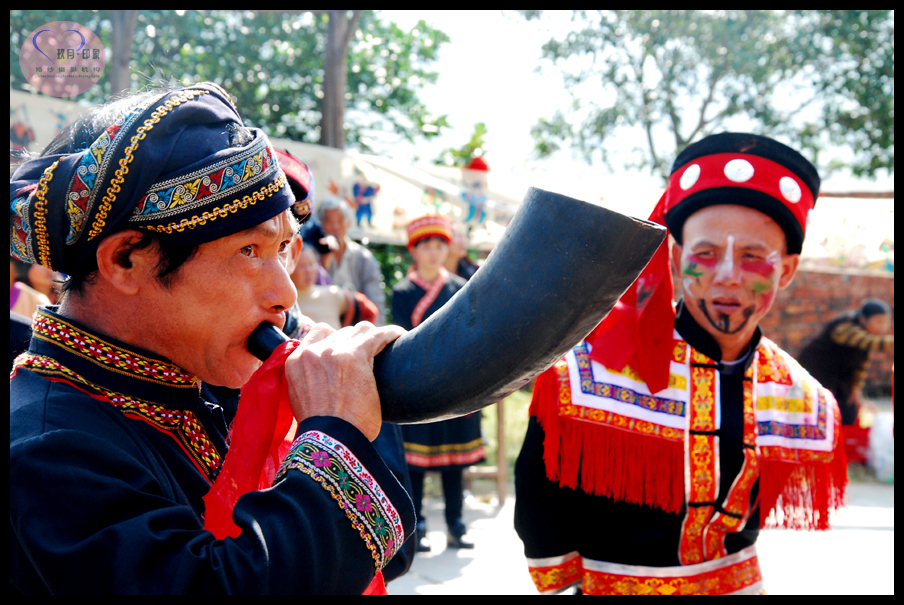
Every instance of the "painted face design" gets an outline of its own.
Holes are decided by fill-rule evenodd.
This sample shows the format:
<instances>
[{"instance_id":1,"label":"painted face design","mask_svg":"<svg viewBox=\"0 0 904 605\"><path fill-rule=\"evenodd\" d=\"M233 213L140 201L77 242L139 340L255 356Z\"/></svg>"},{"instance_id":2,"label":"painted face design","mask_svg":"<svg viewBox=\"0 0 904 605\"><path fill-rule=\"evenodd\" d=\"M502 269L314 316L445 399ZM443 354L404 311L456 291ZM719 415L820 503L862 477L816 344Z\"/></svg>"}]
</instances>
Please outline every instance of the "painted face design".
<instances>
[{"instance_id":1,"label":"painted face design","mask_svg":"<svg viewBox=\"0 0 904 605\"><path fill-rule=\"evenodd\" d=\"M763 242L746 240L740 241L733 235L729 235L721 242L702 238L693 242L688 242L682 251L680 266L682 288L687 304L696 305L713 328L724 334L734 334L746 328L752 317L762 317L772 305L781 273L781 253L777 250L770 250Z\"/></svg>"}]
</instances>

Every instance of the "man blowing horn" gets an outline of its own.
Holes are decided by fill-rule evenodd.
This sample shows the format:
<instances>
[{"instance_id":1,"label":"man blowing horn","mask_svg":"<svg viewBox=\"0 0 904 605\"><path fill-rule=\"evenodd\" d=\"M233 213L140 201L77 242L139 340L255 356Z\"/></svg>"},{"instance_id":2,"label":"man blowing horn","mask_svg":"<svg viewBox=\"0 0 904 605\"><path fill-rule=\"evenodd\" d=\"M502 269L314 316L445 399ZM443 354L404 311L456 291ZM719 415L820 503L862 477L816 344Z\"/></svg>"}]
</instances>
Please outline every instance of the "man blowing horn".
<instances>
[{"instance_id":1,"label":"man blowing horn","mask_svg":"<svg viewBox=\"0 0 904 605\"><path fill-rule=\"evenodd\" d=\"M265 370L273 375L257 385L259 398L270 404L244 415L246 391L238 412L219 405L207 385L236 388L245 384L261 364L247 349L247 337L263 321L282 327L297 295L285 267L299 215L311 212L303 200L295 200L268 138L258 129L246 128L227 94L215 84L201 84L168 92L144 94L114 102L79 120L38 158L22 163L10 180L10 255L68 274L62 306L41 309L35 320L30 348L15 361L10 388L10 461L11 593L363 593L415 528L411 500L370 444L381 428L381 412L372 370L373 356L405 331L363 323L335 333L323 324L312 328L302 348L291 342ZM254 438L269 430L266 442Z\"/></svg>"}]
</instances>

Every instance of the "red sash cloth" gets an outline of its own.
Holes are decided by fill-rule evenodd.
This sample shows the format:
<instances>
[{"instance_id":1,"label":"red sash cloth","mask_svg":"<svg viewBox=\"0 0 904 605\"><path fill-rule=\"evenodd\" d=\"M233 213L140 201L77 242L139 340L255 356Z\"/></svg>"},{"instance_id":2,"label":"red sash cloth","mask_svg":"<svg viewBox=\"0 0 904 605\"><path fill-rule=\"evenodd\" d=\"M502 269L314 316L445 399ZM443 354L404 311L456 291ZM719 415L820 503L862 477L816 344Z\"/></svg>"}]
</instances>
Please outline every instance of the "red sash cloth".
<instances>
[{"instance_id":1,"label":"red sash cloth","mask_svg":"<svg viewBox=\"0 0 904 605\"><path fill-rule=\"evenodd\" d=\"M609 368L622 371L628 363L639 372L653 394L668 387L670 358L675 345L673 334L675 314L672 277L669 265L669 241L667 237L636 281L621 298L614 308L586 340L593 346L589 357ZM648 220L665 226L665 210L668 193L666 189Z\"/></svg>"},{"instance_id":2,"label":"red sash cloth","mask_svg":"<svg viewBox=\"0 0 904 605\"><path fill-rule=\"evenodd\" d=\"M296 340L291 340L278 347L242 388L240 402L229 436L230 447L217 479L205 497L205 528L218 539L237 538L242 530L234 523L232 514L236 503L243 494L256 490L270 488L278 470L289 450L295 435L297 424L289 404L288 386L284 373L284 366L288 357L301 343ZM382 573L378 572L363 594L388 594L383 580Z\"/></svg>"},{"instance_id":3,"label":"red sash cloth","mask_svg":"<svg viewBox=\"0 0 904 605\"><path fill-rule=\"evenodd\" d=\"M417 304L411 316L411 322L413 327L417 327L421 322L425 313L430 306L437 298L440 292L448 279L449 273L444 267L440 266L438 275L431 283L424 280L417 272L413 265L409 270L407 276L411 282L425 290L426 293Z\"/></svg>"}]
</instances>

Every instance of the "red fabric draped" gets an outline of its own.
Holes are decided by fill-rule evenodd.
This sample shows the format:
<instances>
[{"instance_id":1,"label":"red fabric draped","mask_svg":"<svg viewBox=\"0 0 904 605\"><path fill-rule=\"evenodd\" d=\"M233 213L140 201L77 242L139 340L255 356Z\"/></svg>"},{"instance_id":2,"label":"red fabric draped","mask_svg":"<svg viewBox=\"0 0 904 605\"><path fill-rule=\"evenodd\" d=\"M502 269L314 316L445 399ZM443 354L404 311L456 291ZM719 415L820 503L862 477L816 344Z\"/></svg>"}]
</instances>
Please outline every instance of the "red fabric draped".
<instances>
[{"instance_id":1,"label":"red fabric draped","mask_svg":"<svg viewBox=\"0 0 904 605\"><path fill-rule=\"evenodd\" d=\"M667 237L636 281L621 298L614 308L586 340L593 346L589 357L609 368L620 371L629 364L640 373L653 394L668 387L670 358L675 345L673 334L675 315L672 278L669 263L669 243ZM665 210L668 193L666 189L648 220L665 226Z\"/></svg>"},{"instance_id":2,"label":"red fabric draped","mask_svg":"<svg viewBox=\"0 0 904 605\"><path fill-rule=\"evenodd\" d=\"M302 343L292 339L276 349L270 357L254 374L242 389L240 403L229 434L230 447L216 481L205 497L205 528L218 539L237 538L242 531L233 521L233 510L239 498L247 492L271 487L277 472L289 450L296 431L297 424L289 404L288 386L284 373L284 366L289 356ZM387 594L382 573L378 572L363 594Z\"/></svg>"},{"instance_id":3,"label":"red fabric draped","mask_svg":"<svg viewBox=\"0 0 904 605\"><path fill-rule=\"evenodd\" d=\"M205 497L205 528L213 533L217 539L239 536L241 529L233 523L232 512L239 497L248 492L271 487L277 471L289 449L295 433L296 423L289 404L288 386L284 376L284 365L289 355L301 344L293 340L282 344L255 373L242 389L239 407L229 435L230 447L216 481Z\"/></svg>"}]
</instances>

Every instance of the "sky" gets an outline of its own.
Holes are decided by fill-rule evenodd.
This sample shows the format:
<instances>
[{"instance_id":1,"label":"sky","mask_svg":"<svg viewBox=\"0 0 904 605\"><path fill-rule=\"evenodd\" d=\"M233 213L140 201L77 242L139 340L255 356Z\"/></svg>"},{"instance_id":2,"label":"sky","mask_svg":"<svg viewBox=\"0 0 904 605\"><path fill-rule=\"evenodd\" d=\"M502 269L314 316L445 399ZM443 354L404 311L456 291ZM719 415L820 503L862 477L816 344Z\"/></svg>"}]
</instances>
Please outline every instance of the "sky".
<instances>
[{"instance_id":1,"label":"sky","mask_svg":"<svg viewBox=\"0 0 904 605\"><path fill-rule=\"evenodd\" d=\"M548 160L538 161L532 158L533 142L529 130L542 117L550 117L559 109L567 108L571 102L560 72L552 63L540 59L542 45L553 36L559 37L570 28L569 12L546 11L542 20L528 21L514 14L494 11L380 11L383 17L410 29L421 19L447 33L452 40L439 49L439 59L430 67L440 74L435 84L425 86L419 94L427 109L434 114L446 114L453 128L433 141L387 145L382 151L397 160L411 161L416 157L423 161L433 160L444 148L462 146L469 140L475 122L487 123L486 158L492 170L491 179L530 180L532 184L592 202L617 190L622 198L635 190L645 195L661 186L660 180L649 173L624 170L616 157L611 171L602 165L588 166L584 160L564 150ZM894 188L893 177L864 181L839 173L824 182L823 190L873 189L890 190ZM606 142L612 152L626 154L640 142L624 136Z\"/></svg>"}]
</instances>

